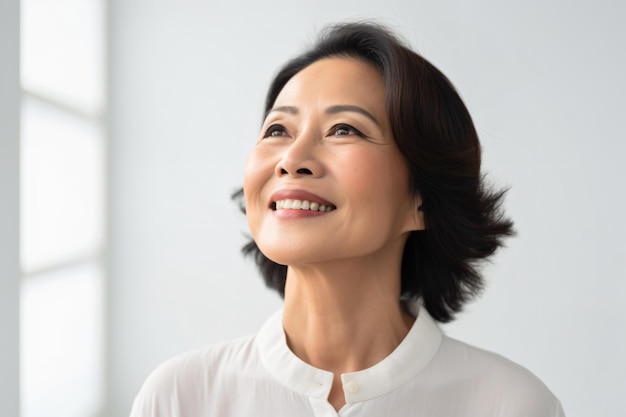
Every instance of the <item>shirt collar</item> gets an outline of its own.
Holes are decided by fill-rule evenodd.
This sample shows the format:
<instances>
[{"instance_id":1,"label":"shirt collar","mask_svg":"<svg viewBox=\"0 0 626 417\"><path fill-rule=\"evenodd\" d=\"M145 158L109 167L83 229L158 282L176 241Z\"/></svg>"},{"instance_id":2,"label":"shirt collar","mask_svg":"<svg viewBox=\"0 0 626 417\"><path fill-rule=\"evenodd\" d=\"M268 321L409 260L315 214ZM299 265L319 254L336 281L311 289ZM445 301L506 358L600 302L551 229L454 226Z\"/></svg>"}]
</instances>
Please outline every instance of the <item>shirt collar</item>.
<instances>
[{"instance_id":1,"label":"shirt collar","mask_svg":"<svg viewBox=\"0 0 626 417\"><path fill-rule=\"evenodd\" d=\"M442 338L442 332L424 308L420 308L417 318L406 336L397 348L387 357L372 367L356 372L342 374L341 378L347 403L366 401L393 391L413 377L430 362L439 348ZM313 367L296 356L288 347L282 324L282 308L269 318L257 335L256 339L262 363L273 377L289 388L304 395L327 400L333 381L333 373Z\"/></svg>"}]
</instances>

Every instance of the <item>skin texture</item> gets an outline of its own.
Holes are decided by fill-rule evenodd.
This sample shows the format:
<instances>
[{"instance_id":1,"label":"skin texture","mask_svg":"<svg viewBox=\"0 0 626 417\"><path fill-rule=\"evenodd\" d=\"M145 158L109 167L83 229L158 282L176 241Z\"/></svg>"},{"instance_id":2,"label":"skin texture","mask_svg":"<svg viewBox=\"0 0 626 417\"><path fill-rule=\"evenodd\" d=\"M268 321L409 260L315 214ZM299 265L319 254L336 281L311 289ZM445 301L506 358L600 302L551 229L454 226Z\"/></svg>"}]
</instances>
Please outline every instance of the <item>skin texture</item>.
<instances>
[{"instance_id":1,"label":"skin texture","mask_svg":"<svg viewBox=\"0 0 626 417\"><path fill-rule=\"evenodd\" d=\"M424 228L419 199L409 194L407 166L394 141L385 107L385 87L380 73L369 64L350 58L327 58L313 63L297 74L285 85L264 122L259 139L247 161L244 179L244 188L248 221L253 237L263 253L274 261L288 266L283 323L291 351L308 363L336 374L329 401L337 410L346 404L339 375L370 367L389 355L406 335L413 319L402 311L398 302L400 290L400 267L403 248L409 232ZM329 203L333 211L274 210L274 200L292 197Z\"/></svg>"}]
</instances>

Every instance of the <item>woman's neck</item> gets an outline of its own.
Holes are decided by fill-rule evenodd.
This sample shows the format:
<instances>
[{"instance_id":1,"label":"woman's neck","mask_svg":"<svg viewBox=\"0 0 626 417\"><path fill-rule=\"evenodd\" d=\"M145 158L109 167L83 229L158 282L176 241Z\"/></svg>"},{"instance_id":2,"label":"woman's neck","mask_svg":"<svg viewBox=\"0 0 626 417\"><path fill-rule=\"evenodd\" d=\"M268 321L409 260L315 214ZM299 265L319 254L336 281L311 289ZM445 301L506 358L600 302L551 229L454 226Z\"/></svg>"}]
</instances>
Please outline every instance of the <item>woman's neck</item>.
<instances>
[{"instance_id":1,"label":"woman's neck","mask_svg":"<svg viewBox=\"0 0 626 417\"><path fill-rule=\"evenodd\" d=\"M345 403L340 378L341 374L365 369L374 365L390 354L400 343L409 331L413 318L403 311L398 300L400 291L400 271L386 271L386 275L374 265L361 264L357 266L353 264L344 266L338 265L310 268L289 268L286 284L283 323L289 346L296 356L313 366L335 373L335 379L329 400L337 409Z\"/></svg>"}]
</instances>

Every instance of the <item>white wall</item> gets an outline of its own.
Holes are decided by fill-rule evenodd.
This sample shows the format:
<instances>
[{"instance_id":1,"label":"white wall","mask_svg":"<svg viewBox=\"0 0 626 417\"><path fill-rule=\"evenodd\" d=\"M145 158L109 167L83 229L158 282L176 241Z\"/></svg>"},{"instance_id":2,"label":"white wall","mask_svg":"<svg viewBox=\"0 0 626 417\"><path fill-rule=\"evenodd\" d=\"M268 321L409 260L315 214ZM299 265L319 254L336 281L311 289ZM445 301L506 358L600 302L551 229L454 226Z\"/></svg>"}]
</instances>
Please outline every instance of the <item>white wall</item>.
<instances>
[{"instance_id":1,"label":"white wall","mask_svg":"<svg viewBox=\"0 0 626 417\"><path fill-rule=\"evenodd\" d=\"M257 135L265 89L278 66L301 49L326 22L349 18L375 17L395 27L416 48L445 72L459 89L473 115L483 142L485 167L497 183L512 186L506 205L520 233L486 270L489 286L483 298L473 304L446 330L454 336L509 357L535 371L562 400L568 416L615 415L626 409L622 375L626 370L626 305L620 302L626 291L625 200L620 169L626 153L624 122L626 87L624 4L616 2L551 1L499 2L494 0L460 1L334 1L298 2L273 0L236 2L184 0L111 0L111 192L112 240L109 321L109 399L111 417L127 415L133 397L146 375L162 360L193 347L254 332L281 300L264 288L251 263L239 258L246 223L228 197L241 182L244 160Z\"/></svg>"},{"instance_id":2,"label":"white wall","mask_svg":"<svg viewBox=\"0 0 626 417\"><path fill-rule=\"evenodd\" d=\"M3 0L0 4L0 415L17 417L19 413L19 279L19 196L18 192L19 180L19 109L20 101L19 78L19 0Z\"/></svg>"}]
</instances>

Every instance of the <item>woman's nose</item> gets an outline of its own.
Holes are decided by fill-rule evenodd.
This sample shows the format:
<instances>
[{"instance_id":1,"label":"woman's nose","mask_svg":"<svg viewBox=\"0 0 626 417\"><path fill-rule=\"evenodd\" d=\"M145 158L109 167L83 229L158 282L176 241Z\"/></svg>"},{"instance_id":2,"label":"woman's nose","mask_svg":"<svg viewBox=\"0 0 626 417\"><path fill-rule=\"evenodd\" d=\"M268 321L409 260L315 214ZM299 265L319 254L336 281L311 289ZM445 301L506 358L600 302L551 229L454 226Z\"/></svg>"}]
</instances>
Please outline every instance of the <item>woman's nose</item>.
<instances>
[{"instance_id":1,"label":"woman's nose","mask_svg":"<svg viewBox=\"0 0 626 417\"><path fill-rule=\"evenodd\" d=\"M295 138L284 150L282 157L276 166L275 172L278 177L287 176L297 177L308 176L319 177L323 175L323 164L318 155L318 147L319 145L315 139L304 135Z\"/></svg>"}]
</instances>

